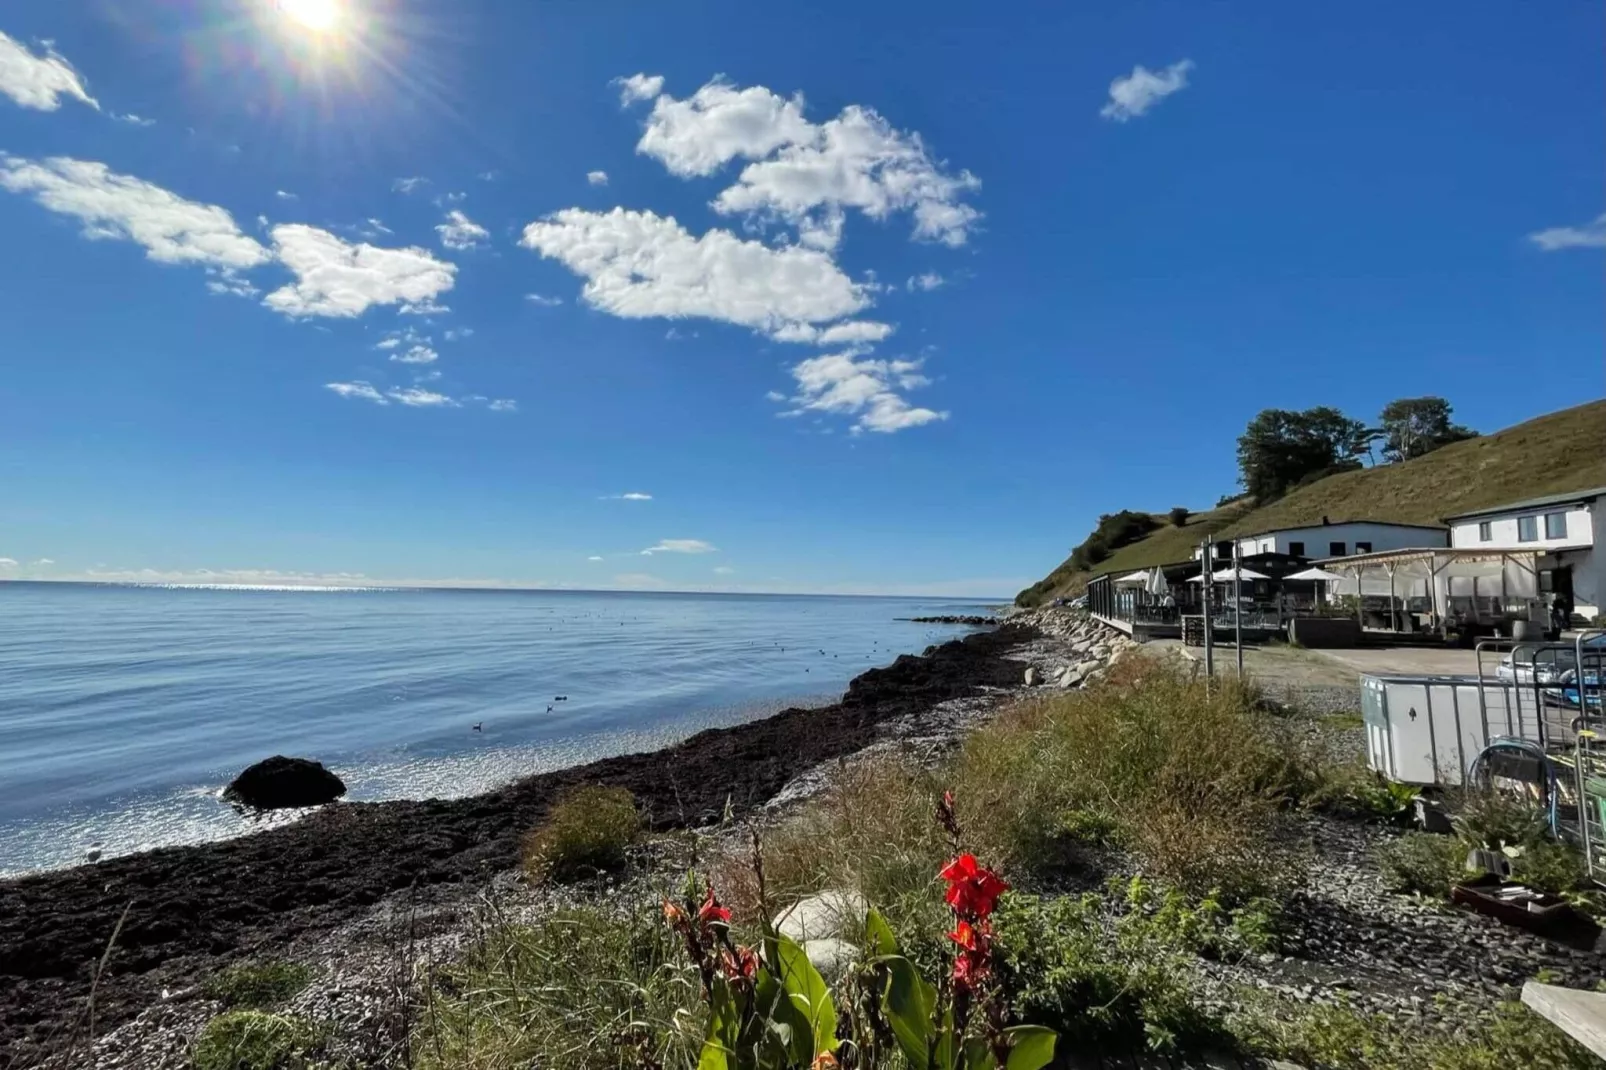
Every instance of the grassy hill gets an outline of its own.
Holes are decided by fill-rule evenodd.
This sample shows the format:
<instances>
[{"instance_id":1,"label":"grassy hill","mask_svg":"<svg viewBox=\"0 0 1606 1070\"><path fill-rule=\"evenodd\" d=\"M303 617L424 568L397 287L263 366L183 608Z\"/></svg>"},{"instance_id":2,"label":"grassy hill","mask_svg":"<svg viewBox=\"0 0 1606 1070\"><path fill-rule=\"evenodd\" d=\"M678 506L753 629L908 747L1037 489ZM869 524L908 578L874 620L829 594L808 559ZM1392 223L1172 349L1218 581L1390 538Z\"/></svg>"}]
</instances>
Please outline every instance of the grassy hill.
<instances>
[{"instance_id":1,"label":"grassy hill","mask_svg":"<svg viewBox=\"0 0 1606 1070\"><path fill-rule=\"evenodd\" d=\"M1184 528L1173 527L1161 513L1155 516L1162 526L1142 539L1114 552L1092 572L1078 571L1065 562L1017 599L1024 606L1080 591L1092 575L1186 561L1204 536L1221 537L1320 523L1324 515L1333 521L1370 520L1437 525L1445 516L1522 499L1606 485L1606 399L1549 414L1490 435L1446 446L1416 460L1330 476L1258 509L1244 500L1190 517Z\"/></svg>"}]
</instances>

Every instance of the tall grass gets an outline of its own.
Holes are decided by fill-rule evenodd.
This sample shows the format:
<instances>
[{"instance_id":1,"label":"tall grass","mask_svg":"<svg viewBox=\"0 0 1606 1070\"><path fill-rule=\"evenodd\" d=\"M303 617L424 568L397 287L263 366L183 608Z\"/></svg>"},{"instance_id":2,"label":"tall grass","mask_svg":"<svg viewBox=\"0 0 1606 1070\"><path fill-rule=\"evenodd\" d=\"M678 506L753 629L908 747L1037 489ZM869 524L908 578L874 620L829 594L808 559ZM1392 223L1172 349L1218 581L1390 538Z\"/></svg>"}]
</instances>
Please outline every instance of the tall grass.
<instances>
[{"instance_id":1,"label":"tall grass","mask_svg":"<svg viewBox=\"0 0 1606 1070\"><path fill-rule=\"evenodd\" d=\"M702 1037L703 1020L696 977L656 910L645 904L633 911L586 908L567 910L526 926L491 918L466 956L436 977L426 993L412 1047L412 1066L419 1070L523 1070L528 1067L589 1069L650 1066L674 1070L695 1066Z\"/></svg>"}]
</instances>

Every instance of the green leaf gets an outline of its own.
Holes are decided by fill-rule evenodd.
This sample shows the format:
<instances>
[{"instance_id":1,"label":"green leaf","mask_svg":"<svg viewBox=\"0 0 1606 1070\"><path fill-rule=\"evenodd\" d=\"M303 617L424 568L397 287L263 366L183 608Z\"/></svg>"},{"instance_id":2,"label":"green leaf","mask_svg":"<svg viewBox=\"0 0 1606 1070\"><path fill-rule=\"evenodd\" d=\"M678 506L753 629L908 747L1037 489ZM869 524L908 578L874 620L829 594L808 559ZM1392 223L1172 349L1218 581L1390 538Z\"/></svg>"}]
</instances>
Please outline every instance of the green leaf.
<instances>
[{"instance_id":1,"label":"green leaf","mask_svg":"<svg viewBox=\"0 0 1606 1070\"><path fill-rule=\"evenodd\" d=\"M865 947L867 952L875 957L895 956L900 954L895 935L886 920L876 911L872 909L867 913Z\"/></svg>"},{"instance_id":2,"label":"green leaf","mask_svg":"<svg viewBox=\"0 0 1606 1070\"><path fill-rule=\"evenodd\" d=\"M1011 1049L1004 1070L1041 1070L1052 1061L1058 1035L1052 1030L1039 1026L1018 1026L1004 1031L1011 1041Z\"/></svg>"},{"instance_id":3,"label":"green leaf","mask_svg":"<svg viewBox=\"0 0 1606 1070\"><path fill-rule=\"evenodd\" d=\"M896 1041L913 1070L931 1070L929 1047L933 1026L932 1019L936 996L935 988L921 978L912 963L901 956L893 955L879 959L879 965L886 969L888 978L883 1000L883 1009Z\"/></svg>"},{"instance_id":4,"label":"green leaf","mask_svg":"<svg viewBox=\"0 0 1606 1070\"><path fill-rule=\"evenodd\" d=\"M715 982L710 1003L710 1014L707 1033L699 1057L698 1070L731 1070L735 1063L735 1049L739 1024L739 1015L729 985L722 980Z\"/></svg>"},{"instance_id":5,"label":"green leaf","mask_svg":"<svg viewBox=\"0 0 1606 1070\"><path fill-rule=\"evenodd\" d=\"M963 1048L964 1062L964 1070L996 1070L996 1059L989 1043L983 1037L972 1037L965 1040Z\"/></svg>"},{"instance_id":6,"label":"green leaf","mask_svg":"<svg viewBox=\"0 0 1606 1070\"><path fill-rule=\"evenodd\" d=\"M792 1003L807 1022L813 1038L813 1051L809 1056L809 1061L821 1053L835 1051L837 1044L836 1037L837 1015L828 986L800 946L788 938L781 936L776 939L777 959L781 972L780 980Z\"/></svg>"}]
</instances>

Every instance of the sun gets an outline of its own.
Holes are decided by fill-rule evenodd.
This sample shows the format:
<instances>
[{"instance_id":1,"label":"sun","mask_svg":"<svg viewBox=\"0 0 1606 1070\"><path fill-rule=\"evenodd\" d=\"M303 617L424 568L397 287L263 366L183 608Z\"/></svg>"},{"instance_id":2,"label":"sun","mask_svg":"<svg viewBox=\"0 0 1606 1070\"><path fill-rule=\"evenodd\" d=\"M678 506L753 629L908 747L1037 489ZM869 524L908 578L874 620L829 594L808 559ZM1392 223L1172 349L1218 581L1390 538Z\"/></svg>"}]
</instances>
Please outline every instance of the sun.
<instances>
[{"instance_id":1,"label":"sun","mask_svg":"<svg viewBox=\"0 0 1606 1070\"><path fill-rule=\"evenodd\" d=\"M278 0L278 7L287 16L307 29L319 33L323 33L333 30L341 19L341 0Z\"/></svg>"}]
</instances>

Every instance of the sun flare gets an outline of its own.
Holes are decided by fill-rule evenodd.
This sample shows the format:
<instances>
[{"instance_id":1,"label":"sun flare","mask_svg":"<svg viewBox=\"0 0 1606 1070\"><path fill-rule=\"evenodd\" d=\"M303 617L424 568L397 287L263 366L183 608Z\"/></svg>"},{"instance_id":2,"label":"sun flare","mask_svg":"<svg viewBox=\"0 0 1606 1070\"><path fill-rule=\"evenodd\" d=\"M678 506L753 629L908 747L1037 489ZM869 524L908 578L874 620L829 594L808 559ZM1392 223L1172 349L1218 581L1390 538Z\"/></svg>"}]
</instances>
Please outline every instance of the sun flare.
<instances>
[{"instance_id":1,"label":"sun flare","mask_svg":"<svg viewBox=\"0 0 1606 1070\"><path fill-rule=\"evenodd\" d=\"M340 21L341 11L341 0L278 0L278 5L281 11L292 20L309 30L320 33L327 32L334 29Z\"/></svg>"}]
</instances>

